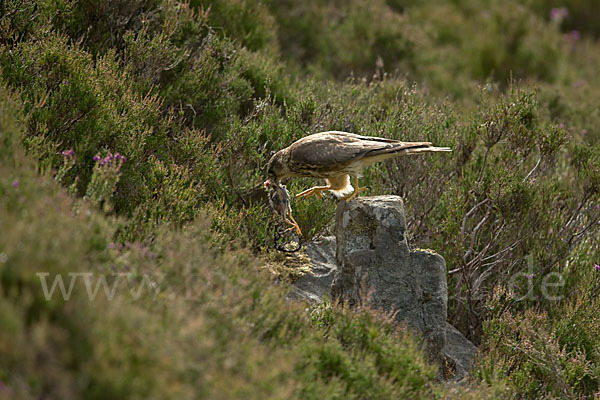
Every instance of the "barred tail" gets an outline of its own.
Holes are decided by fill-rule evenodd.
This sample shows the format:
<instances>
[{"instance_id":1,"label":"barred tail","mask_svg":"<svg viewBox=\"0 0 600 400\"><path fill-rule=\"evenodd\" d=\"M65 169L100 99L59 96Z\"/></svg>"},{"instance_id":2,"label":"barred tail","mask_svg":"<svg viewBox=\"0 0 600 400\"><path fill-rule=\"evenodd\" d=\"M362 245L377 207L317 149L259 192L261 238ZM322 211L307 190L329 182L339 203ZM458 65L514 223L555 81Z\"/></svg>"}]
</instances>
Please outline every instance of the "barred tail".
<instances>
[{"instance_id":1,"label":"barred tail","mask_svg":"<svg viewBox=\"0 0 600 400\"><path fill-rule=\"evenodd\" d=\"M451 152L452 150L451 148L447 147L436 147L431 146L427 147L423 147L409 148L403 151L404 154L413 154L431 152Z\"/></svg>"},{"instance_id":2,"label":"barred tail","mask_svg":"<svg viewBox=\"0 0 600 400\"><path fill-rule=\"evenodd\" d=\"M386 145L380 148L373 149L366 152L365 156L369 157L387 155L384 159L387 158L407 154L412 154L430 152L448 152L453 151L448 147L433 147L430 142L398 142L396 143Z\"/></svg>"}]
</instances>

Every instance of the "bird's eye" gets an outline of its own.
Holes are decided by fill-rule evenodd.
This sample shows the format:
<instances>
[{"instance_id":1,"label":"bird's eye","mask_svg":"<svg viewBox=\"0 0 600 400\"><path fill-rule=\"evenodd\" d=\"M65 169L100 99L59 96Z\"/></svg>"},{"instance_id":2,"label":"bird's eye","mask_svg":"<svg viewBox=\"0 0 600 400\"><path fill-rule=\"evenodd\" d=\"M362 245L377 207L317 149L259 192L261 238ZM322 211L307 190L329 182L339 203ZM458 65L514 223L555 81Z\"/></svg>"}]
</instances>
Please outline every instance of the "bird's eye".
<instances>
[{"instance_id":1,"label":"bird's eye","mask_svg":"<svg viewBox=\"0 0 600 400\"><path fill-rule=\"evenodd\" d=\"M271 176L275 176L274 170L271 168L268 170L268 175Z\"/></svg>"}]
</instances>

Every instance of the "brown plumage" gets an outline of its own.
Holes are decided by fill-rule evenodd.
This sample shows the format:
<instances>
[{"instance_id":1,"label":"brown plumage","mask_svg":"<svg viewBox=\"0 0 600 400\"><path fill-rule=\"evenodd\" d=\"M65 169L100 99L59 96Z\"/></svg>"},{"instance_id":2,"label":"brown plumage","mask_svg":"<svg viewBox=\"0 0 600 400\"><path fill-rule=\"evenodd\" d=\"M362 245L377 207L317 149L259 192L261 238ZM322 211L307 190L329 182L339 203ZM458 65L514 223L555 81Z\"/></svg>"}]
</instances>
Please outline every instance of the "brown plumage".
<instances>
[{"instance_id":1,"label":"brown plumage","mask_svg":"<svg viewBox=\"0 0 600 400\"><path fill-rule=\"evenodd\" d=\"M363 168L374 163L402 155L430 152L448 152L452 150L447 147L433 147L430 142L405 142L379 137L363 136L345 132L335 131L329 131L309 135L293 143L286 148L279 151L272 156L268 164L268 177L276 182L293 176L325 179L327 185L314 187L300 193L295 197L308 197L314 194L321 198L321 192L329 190L337 197L349 201L367 188L358 186L358 179L362 174ZM355 190L351 184L350 178L356 186Z\"/></svg>"}]
</instances>

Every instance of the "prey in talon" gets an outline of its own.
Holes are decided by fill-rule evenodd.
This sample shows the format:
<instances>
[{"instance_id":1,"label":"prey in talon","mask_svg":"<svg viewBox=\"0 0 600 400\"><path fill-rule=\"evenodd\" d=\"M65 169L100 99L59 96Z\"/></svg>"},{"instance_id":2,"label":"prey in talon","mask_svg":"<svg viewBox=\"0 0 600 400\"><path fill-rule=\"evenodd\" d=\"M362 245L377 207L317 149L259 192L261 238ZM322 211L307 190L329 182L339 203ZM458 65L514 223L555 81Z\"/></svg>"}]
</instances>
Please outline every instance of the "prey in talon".
<instances>
[{"instance_id":1,"label":"prey in talon","mask_svg":"<svg viewBox=\"0 0 600 400\"><path fill-rule=\"evenodd\" d=\"M269 202L273 210L284 219L285 222L292 226L286 231L294 229L298 235L302 235L302 233L299 226L293 217L290 202L290 196L285 186L269 179L264 182L264 186L269 190Z\"/></svg>"}]
</instances>

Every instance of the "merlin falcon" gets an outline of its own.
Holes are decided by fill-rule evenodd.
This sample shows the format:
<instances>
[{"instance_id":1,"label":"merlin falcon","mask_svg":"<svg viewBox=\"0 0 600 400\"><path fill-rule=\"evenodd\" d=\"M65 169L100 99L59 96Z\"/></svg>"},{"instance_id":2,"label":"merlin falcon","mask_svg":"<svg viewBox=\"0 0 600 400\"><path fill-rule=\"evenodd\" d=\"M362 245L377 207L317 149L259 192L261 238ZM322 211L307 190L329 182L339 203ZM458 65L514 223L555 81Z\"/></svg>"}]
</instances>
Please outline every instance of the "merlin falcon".
<instances>
[{"instance_id":1,"label":"merlin falcon","mask_svg":"<svg viewBox=\"0 0 600 400\"><path fill-rule=\"evenodd\" d=\"M353 199L368 188L359 186L358 179L362 174L363 168L377 162L404 155L432 152L451 152L450 147L435 147L429 142L406 142L385 138L359 135L340 131L327 131L313 134L300 139L283 149L275 153L268 162L268 178L277 183L284 179L292 177L311 177L325 180L325 185L312 187L298 194L295 198L304 198L315 195L321 198L323 191L331 191L338 199L349 201Z\"/></svg>"}]
</instances>

